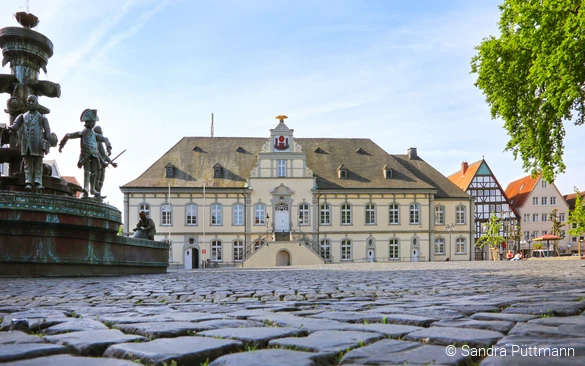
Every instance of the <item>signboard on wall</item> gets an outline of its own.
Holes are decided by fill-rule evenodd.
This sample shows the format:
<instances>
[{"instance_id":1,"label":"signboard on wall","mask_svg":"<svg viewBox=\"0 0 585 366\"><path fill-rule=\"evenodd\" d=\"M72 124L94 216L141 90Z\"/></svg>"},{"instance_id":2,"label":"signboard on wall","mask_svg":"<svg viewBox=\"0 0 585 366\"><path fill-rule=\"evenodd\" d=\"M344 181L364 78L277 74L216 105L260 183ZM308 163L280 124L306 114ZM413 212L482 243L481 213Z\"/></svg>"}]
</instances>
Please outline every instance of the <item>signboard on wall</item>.
<instances>
[{"instance_id":1,"label":"signboard on wall","mask_svg":"<svg viewBox=\"0 0 585 366\"><path fill-rule=\"evenodd\" d=\"M201 252L202 254L206 254L206 249L202 249Z\"/></svg>"}]
</instances>

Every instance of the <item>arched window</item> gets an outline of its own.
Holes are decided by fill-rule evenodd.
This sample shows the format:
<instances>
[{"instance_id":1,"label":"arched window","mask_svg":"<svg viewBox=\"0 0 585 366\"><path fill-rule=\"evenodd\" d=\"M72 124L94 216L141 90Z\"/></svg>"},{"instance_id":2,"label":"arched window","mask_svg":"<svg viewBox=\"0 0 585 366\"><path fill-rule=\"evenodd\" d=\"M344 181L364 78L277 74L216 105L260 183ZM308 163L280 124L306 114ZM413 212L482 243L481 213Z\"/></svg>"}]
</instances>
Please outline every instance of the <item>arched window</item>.
<instances>
[{"instance_id":1,"label":"arched window","mask_svg":"<svg viewBox=\"0 0 585 366\"><path fill-rule=\"evenodd\" d=\"M445 207L442 205L436 205L435 208L435 225L444 225L445 223Z\"/></svg>"},{"instance_id":2,"label":"arched window","mask_svg":"<svg viewBox=\"0 0 585 366\"><path fill-rule=\"evenodd\" d=\"M299 206L299 215L298 217L299 221L299 225L309 225L309 205L306 203L301 203Z\"/></svg>"},{"instance_id":3,"label":"arched window","mask_svg":"<svg viewBox=\"0 0 585 366\"><path fill-rule=\"evenodd\" d=\"M331 241L328 239L322 239L320 242L320 255L323 259L328 260L332 259L331 258Z\"/></svg>"},{"instance_id":4,"label":"arched window","mask_svg":"<svg viewBox=\"0 0 585 366\"><path fill-rule=\"evenodd\" d=\"M217 226L222 225L223 221L222 216L222 205L218 203L216 203L211 205L210 210L211 208L211 225L213 225Z\"/></svg>"},{"instance_id":5,"label":"arched window","mask_svg":"<svg viewBox=\"0 0 585 366\"><path fill-rule=\"evenodd\" d=\"M365 224L371 225L375 225L376 223L376 208L374 203L369 203L365 205Z\"/></svg>"},{"instance_id":6,"label":"arched window","mask_svg":"<svg viewBox=\"0 0 585 366\"><path fill-rule=\"evenodd\" d=\"M161 205L161 226L168 226L172 225L172 210L171 205L167 203L168 204L165 204Z\"/></svg>"},{"instance_id":7,"label":"arched window","mask_svg":"<svg viewBox=\"0 0 585 366\"><path fill-rule=\"evenodd\" d=\"M410 204L410 214L409 216L410 220L410 224L420 224L420 205L417 203L412 203L414 204Z\"/></svg>"},{"instance_id":8,"label":"arched window","mask_svg":"<svg viewBox=\"0 0 585 366\"><path fill-rule=\"evenodd\" d=\"M244 225L244 205L239 203L234 205L233 206L233 225L235 226L239 226Z\"/></svg>"},{"instance_id":9,"label":"arched window","mask_svg":"<svg viewBox=\"0 0 585 366\"><path fill-rule=\"evenodd\" d=\"M138 211L144 211L146 215L146 217L150 218L150 204L146 203L142 203L137 207L139 207Z\"/></svg>"},{"instance_id":10,"label":"arched window","mask_svg":"<svg viewBox=\"0 0 585 366\"><path fill-rule=\"evenodd\" d=\"M223 260L222 257L222 242L219 240L213 240L211 243L211 260L215 262L220 262Z\"/></svg>"},{"instance_id":11,"label":"arched window","mask_svg":"<svg viewBox=\"0 0 585 366\"><path fill-rule=\"evenodd\" d=\"M400 210L399 204L395 203L393 203L389 205L389 224L399 224L400 222L399 218L400 218Z\"/></svg>"},{"instance_id":12,"label":"arched window","mask_svg":"<svg viewBox=\"0 0 585 366\"><path fill-rule=\"evenodd\" d=\"M352 241L349 239L343 239L341 242L341 260L352 260Z\"/></svg>"},{"instance_id":13,"label":"arched window","mask_svg":"<svg viewBox=\"0 0 585 366\"><path fill-rule=\"evenodd\" d=\"M328 203L324 203L320 205L320 224L323 225L331 225L331 207Z\"/></svg>"},{"instance_id":14,"label":"arched window","mask_svg":"<svg viewBox=\"0 0 585 366\"><path fill-rule=\"evenodd\" d=\"M389 259L398 259L400 258L399 247L399 239L395 238L393 238L389 240Z\"/></svg>"},{"instance_id":15,"label":"arched window","mask_svg":"<svg viewBox=\"0 0 585 366\"><path fill-rule=\"evenodd\" d=\"M233 260L239 262L243 260L244 254L244 248L243 241L241 240L237 240L233 242Z\"/></svg>"},{"instance_id":16,"label":"arched window","mask_svg":"<svg viewBox=\"0 0 585 366\"><path fill-rule=\"evenodd\" d=\"M466 222L466 207L462 205L458 205L456 208L456 224L465 224Z\"/></svg>"},{"instance_id":17,"label":"arched window","mask_svg":"<svg viewBox=\"0 0 585 366\"><path fill-rule=\"evenodd\" d=\"M254 221L255 225L264 225L266 222L266 206L263 204L256 204L254 208Z\"/></svg>"},{"instance_id":18,"label":"arched window","mask_svg":"<svg viewBox=\"0 0 585 366\"><path fill-rule=\"evenodd\" d=\"M445 254L445 240L442 238L436 238L435 241L435 254L437 254L441 255Z\"/></svg>"},{"instance_id":19,"label":"arched window","mask_svg":"<svg viewBox=\"0 0 585 366\"><path fill-rule=\"evenodd\" d=\"M456 254L465 254L466 252L466 239L462 237L456 239Z\"/></svg>"},{"instance_id":20,"label":"arched window","mask_svg":"<svg viewBox=\"0 0 585 366\"><path fill-rule=\"evenodd\" d=\"M188 204L185 209L186 215L186 225L198 225L198 206L195 204Z\"/></svg>"},{"instance_id":21,"label":"arched window","mask_svg":"<svg viewBox=\"0 0 585 366\"><path fill-rule=\"evenodd\" d=\"M351 225L352 223L352 216L351 205L348 203L343 203L341 206L341 224L344 225Z\"/></svg>"}]
</instances>

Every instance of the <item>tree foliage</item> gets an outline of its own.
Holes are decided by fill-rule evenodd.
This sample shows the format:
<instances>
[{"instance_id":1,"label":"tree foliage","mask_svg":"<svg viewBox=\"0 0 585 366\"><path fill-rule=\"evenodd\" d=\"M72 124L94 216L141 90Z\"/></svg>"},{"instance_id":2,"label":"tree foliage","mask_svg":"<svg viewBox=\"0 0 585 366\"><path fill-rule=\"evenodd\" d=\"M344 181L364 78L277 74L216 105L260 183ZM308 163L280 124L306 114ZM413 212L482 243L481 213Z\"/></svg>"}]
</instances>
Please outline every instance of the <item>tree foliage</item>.
<instances>
[{"instance_id":1,"label":"tree foliage","mask_svg":"<svg viewBox=\"0 0 585 366\"><path fill-rule=\"evenodd\" d=\"M500 233L502 228L502 224L499 219L494 213L490 218L486 224L486 228L485 232L476 242L475 246L483 247L487 244L491 248L498 248L499 244L505 241L505 239Z\"/></svg>"},{"instance_id":2,"label":"tree foliage","mask_svg":"<svg viewBox=\"0 0 585 366\"><path fill-rule=\"evenodd\" d=\"M471 61L472 72L477 74L476 86L482 90L491 109L491 118L501 118L510 137L505 150L513 152L515 158L521 157L524 170L534 174L541 173L544 179L551 182L557 174L564 172L563 154L565 133L564 122L574 120L575 125L583 125L585 117L585 7L581 6L582 0L506 0L500 7L499 37L489 36L476 47L477 53Z\"/></svg>"},{"instance_id":3,"label":"tree foliage","mask_svg":"<svg viewBox=\"0 0 585 366\"><path fill-rule=\"evenodd\" d=\"M581 234L585 233L585 207L583 204L581 194L576 186L574 188L576 195L575 208L569 212L568 224L571 229L568 231L571 236L576 237L580 236Z\"/></svg>"},{"instance_id":4,"label":"tree foliage","mask_svg":"<svg viewBox=\"0 0 585 366\"><path fill-rule=\"evenodd\" d=\"M550 214L549 212L549 220L551 223L551 228L550 233L553 235L560 236L561 231L560 229L565 226L565 223L561 222L558 213L558 209L554 208Z\"/></svg>"}]
</instances>

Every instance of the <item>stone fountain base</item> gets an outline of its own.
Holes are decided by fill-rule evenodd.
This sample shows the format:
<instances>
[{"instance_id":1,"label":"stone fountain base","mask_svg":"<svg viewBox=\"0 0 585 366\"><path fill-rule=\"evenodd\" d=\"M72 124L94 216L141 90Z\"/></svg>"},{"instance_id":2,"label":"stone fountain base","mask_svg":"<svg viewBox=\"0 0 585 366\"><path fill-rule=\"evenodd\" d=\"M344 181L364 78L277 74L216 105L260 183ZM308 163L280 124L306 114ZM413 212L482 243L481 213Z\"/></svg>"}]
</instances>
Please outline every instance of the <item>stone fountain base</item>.
<instances>
[{"instance_id":1,"label":"stone fountain base","mask_svg":"<svg viewBox=\"0 0 585 366\"><path fill-rule=\"evenodd\" d=\"M165 273L168 267L169 255L168 243L117 236L118 227L121 223L121 213L115 207L102 203L56 195L2 191L0 195L0 276L78 276L150 273Z\"/></svg>"}]
</instances>

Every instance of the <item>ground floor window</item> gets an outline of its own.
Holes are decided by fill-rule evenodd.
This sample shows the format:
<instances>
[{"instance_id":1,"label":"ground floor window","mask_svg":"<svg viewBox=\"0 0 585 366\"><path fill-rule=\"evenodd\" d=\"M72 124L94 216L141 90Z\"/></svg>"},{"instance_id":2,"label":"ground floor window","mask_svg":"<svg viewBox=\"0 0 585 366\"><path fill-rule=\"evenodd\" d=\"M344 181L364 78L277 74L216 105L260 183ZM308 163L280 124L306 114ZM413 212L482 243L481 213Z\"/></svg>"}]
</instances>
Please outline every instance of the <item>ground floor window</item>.
<instances>
[{"instance_id":1,"label":"ground floor window","mask_svg":"<svg viewBox=\"0 0 585 366\"><path fill-rule=\"evenodd\" d=\"M341 260L352 260L352 244L351 240L347 239L345 239L341 241Z\"/></svg>"},{"instance_id":2,"label":"ground floor window","mask_svg":"<svg viewBox=\"0 0 585 366\"><path fill-rule=\"evenodd\" d=\"M389 244L389 259L398 259L399 257L399 240L397 239L390 239Z\"/></svg>"},{"instance_id":3,"label":"ground floor window","mask_svg":"<svg viewBox=\"0 0 585 366\"><path fill-rule=\"evenodd\" d=\"M465 238L457 238L456 241L456 254L465 254L466 252L466 242Z\"/></svg>"},{"instance_id":4,"label":"ground floor window","mask_svg":"<svg viewBox=\"0 0 585 366\"><path fill-rule=\"evenodd\" d=\"M331 256L331 243L329 239L325 239L320 241L320 256L326 260L330 260Z\"/></svg>"},{"instance_id":5,"label":"ground floor window","mask_svg":"<svg viewBox=\"0 0 585 366\"><path fill-rule=\"evenodd\" d=\"M218 240L214 240L211 244L211 259L212 261L221 262L222 260L222 242Z\"/></svg>"},{"instance_id":6,"label":"ground floor window","mask_svg":"<svg viewBox=\"0 0 585 366\"><path fill-rule=\"evenodd\" d=\"M443 238L436 238L435 241L435 254L445 254L445 242Z\"/></svg>"},{"instance_id":7,"label":"ground floor window","mask_svg":"<svg viewBox=\"0 0 585 366\"><path fill-rule=\"evenodd\" d=\"M233 260L236 261L242 261L244 256L244 248L243 241L239 240L235 240L233 246Z\"/></svg>"}]
</instances>

